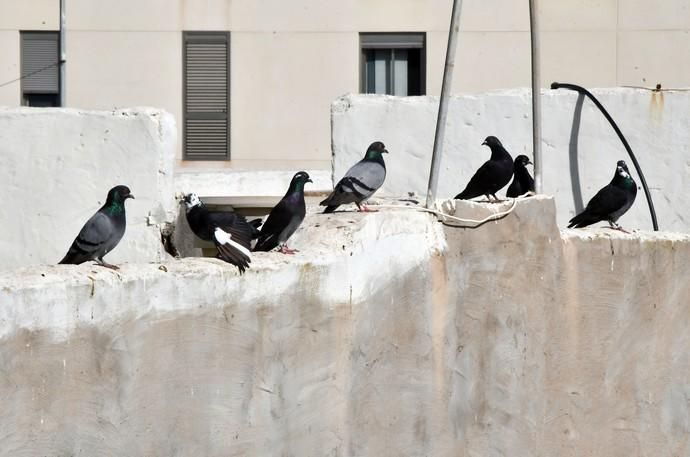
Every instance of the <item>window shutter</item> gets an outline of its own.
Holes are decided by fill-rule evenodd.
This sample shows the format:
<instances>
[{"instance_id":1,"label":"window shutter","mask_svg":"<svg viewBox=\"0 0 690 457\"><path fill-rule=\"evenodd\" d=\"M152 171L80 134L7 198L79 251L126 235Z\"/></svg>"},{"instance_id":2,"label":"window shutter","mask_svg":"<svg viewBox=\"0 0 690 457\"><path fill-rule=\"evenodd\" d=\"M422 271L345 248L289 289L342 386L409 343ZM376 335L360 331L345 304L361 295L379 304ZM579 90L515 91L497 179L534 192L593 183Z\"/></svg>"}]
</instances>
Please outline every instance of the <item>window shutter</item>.
<instances>
[{"instance_id":1,"label":"window shutter","mask_svg":"<svg viewBox=\"0 0 690 457\"><path fill-rule=\"evenodd\" d=\"M185 160L229 160L230 121L229 110L230 91L229 76L230 53L229 48L229 32L185 32L184 37L184 142Z\"/></svg>"},{"instance_id":2,"label":"window shutter","mask_svg":"<svg viewBox=\"0 0 690 457\"><path fill-rule=\"evenodd\" d=\"M49 94L57 94L59 90L59 79L58 58L59 48L58 44L59 36L54 32L21 32L21 60L22 92L26 94L34 93Z\"/></svg>"}]
</instances>

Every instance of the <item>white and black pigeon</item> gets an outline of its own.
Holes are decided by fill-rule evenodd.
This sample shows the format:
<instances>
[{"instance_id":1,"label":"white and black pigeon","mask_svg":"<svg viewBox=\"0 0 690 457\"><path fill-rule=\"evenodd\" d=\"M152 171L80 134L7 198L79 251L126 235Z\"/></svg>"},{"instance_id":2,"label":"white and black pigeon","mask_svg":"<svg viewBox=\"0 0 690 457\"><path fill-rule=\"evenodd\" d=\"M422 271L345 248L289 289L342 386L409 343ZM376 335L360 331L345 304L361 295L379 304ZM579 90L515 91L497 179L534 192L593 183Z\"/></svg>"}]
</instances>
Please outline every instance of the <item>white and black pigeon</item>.
<instances>
[{"instance_id":1,"label":"white and black pigeon","mask_svg":"<svg viewBox=\"0 0 690 457\"><path fill-rule=\"evenodd\" d=\"M371 144L368 148L363 159L351 167L344 176L336 185L332 193L319 204L326 207L323 213L332 213L338 206L351 203L355 203L360 211L372 211L363 203L370 197L383 185L386 175L386 168L382 153L389 153L382 142L378 141Z\"/></svg>"},{"instance_id":2,"label":"white and black pigeon","mask_svg":"<svg viewBox=\"0 0 690 457\"><path fill-rule=\"evenodd\" d=\"M619 160L617 164L616 170L612 181L598 192L588 203L585 209L579 214L572 218L569 222L568 228L574 228L585 227L600 221L607 221L612 228L626 232L621 226L617 224L617 220L631 207L635 200L637 192L637 186L634 180L629 173L628 168L624 160Z\"/></svg>"},{"instance_id":3,"label":"white and black pigeon","mask_svg":"<svg viewBox=\"0 0 690 457\"><path fill-rule=\"evenodd\" d=\"M108 191L106 202L85 224L72 244L64 258L58 263L63 264L79 264L93 260L99 265L113 269L118 269L118 267L107 263L103 260L104 256L115 248L125 233L126 228L125 201L130 198L134 198L127 186L119 185Z\"/></svg>"},{"instance_id":4,"label":"white and black pigeon","mask_svg":"<svg viewBox=\"0 0 690 457\"><path fill-rule=\"evenodd\" d=\"M515 158L513 172L513 179L505 195L510 198L516 198L525 194L528 192L534 192L535 188L534 184L534 180L525 166L532 163L526 155L519 155Z\"/></svg>"},{"instance_id":5,"label":"white and black pigeon","mask_svg":"<svg viewBox=\"0 0 690 457\"><path fill-rule=\"evenodd\" d=\"M186 219L191 229L200 239L214 243L218 251L217 257L237 267L242 275L251 261L251 241L258 234L253 221L249 223L244 216L232 212L210 211L196 194L191 193L184 196L182 201L186 206Z\"/></svg>"},{"instance_id":6,"label":"white and black pigeon","mask_svg":"<svg viewBox=\"0 0 690 457\"><path fill-rule=\"evenodd\" d=\"M304 219L306 212L306 208L304 196L304 187L307 182L312 182L307 172L301 171L293 176L286 194L272 210L261 228L257 243L253 250L258 251L269 251L280 245L280 252L286 254L294 254L297 250L288 248L287 241L301 224Z\"/></svg>"},{"instance_id":7,"label":"white and black pigeon","mask_svg":"<svg viewBox=\"0 0 690 457\"><path fill-rule=\"evenodd\" d=\"M513 161L511 156L498 139L494 136L488 136L482 144L488 146L491 150L491 157L475 173L463 191L453 198L465 200L475 198L484 195L489 201L491 195L497 202L498 200L495 194L497 192L509 183L513 173Z\"/></svg>"}]
</instances>

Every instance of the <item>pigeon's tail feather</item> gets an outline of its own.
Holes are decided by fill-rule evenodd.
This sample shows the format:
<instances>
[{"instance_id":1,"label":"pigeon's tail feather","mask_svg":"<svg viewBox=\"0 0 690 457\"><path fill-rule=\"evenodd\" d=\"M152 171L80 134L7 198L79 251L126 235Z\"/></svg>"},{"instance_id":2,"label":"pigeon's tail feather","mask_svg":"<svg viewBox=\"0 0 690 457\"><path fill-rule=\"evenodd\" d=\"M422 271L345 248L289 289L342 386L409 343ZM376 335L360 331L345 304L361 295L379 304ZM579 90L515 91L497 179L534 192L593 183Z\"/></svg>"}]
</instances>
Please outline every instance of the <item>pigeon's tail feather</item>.
<instances>
[{"instance_id":1,"label":"pigeon's tail feather","mask_svg":"<svg viewBox=\"0 0 690 457\"><path fill-rule=\"evenodd\" d=\"M332 213L337 209L339 205L329 205L331 206L327 206L324 210L323 213Z\"/></svg>"},{"instance_id":2,"label":"pigeon's tail feather","mask_svg":"<svg viewBox=\"0 0 690 457\"><path fill-rule=\"evenodd\" d=\"M568 228L579 228L588 226L597 222L601 219L589 214L586 210L572 218L569 222Z\"/></svg>"},{"instance_id":3,"label":"pigeon's tail feather","mask_svg":"<svg viewBox=\"0 0 690 457\"><path fill-rule=\"evenodd\" d=\"M458 194L453 198L456 200L466 200L474 198L482 195L482 193L472 192L472 190L470 189L465 189L465 190Z\"/></svg>"},{"instance_id":4,"label":"pigeon's tail feather","mask_svg":"<svg viewBox=\"0 0 690 457\"><path fill-rule=\"evenodd\" d=\"M260 251L267 252L273 249L278 246L278 237L273 235L264 235L259 236L258 240L253 250L256 251Z\"/></svg>"},{"instance_id":5,"label":"pigeon's tail feather","mask_svg":"<svg viewBox=\"0 0 690 457\"><path fill-rule=\"evenodd\" d=\"M218 257L223 260L231 264L236 266L241 274L245 273L246 268L249 268L249 264L251 261L250 257L247 256L238 250L228 245L218 245Z\"/></svg>"}]
</instances>

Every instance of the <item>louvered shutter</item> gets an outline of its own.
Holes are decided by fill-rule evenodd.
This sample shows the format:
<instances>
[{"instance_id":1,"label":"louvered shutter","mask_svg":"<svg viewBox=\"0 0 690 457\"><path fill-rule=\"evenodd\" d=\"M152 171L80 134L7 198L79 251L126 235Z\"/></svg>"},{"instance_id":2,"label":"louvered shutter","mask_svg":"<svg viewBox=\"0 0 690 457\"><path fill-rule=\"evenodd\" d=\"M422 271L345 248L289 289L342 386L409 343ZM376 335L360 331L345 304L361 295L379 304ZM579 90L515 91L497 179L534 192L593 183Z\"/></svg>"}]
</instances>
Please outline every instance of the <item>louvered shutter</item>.
<instances>
[{"instance_id":1,"label":"louvered shutter","mask_svg":"<svg viewBox=\"0 0 690 457\"><path fill-rule=\"evenodd\" d=\"M58 67L59 53L59 34L54 32L21 32L21 59L22 93L27 94L37 93L44 94L57 94L59 90L59 71Z\"/></svg>"},{"instance_id":2,"label":"louvered shutter","mask_svg":"<svg viewBox=\"0 0 690 457\"><path fill-rule=\"evenodd\" d=\"M185 159L198 160L229 160L230 128L229 106L230 96L229 71L229 32L184 32L184 151Z\"/></svg>"}]
</instances>

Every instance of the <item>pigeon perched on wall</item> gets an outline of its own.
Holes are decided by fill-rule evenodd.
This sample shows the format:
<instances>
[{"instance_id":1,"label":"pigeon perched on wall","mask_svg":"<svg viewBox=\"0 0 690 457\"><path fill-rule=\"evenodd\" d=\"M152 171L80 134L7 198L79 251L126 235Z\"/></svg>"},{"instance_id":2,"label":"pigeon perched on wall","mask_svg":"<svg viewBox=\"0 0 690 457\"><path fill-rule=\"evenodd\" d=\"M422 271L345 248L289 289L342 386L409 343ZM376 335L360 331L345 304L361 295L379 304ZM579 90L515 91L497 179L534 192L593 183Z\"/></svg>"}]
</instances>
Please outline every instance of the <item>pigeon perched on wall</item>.
<instances>
[{"instance_id":1,"label":"pigeon perched on wall","mask_svg":"<svg viewBox=\"0 0 690 457\"><path fill-rule=\"evenodd\" d=\"M287 248L287 241L300 225L305 217L306 211L304 196L304 185L308 182L313 182L305 171L300 171L294 175L292 179L286 194L272 210L261 228L257 243L254 249L256 251L269 251L280 245L280 252L287 254L293 254L299 251Z\"/></svg>"},{"instance_id":2,"label":"pigeon perched on wall","mask_svg":"<svg viewBox=\"0 0 690 457\"><path fill-rule=\"evenodd\" d=\"M386 169L382 154L388 152L382 142L377 141L371 144L368 148L363 159L351 167L336 185L332 193L319 204L326 207L323 213L331 213L340 205L351 203L355 203L360 211L371 211L363 203L369 198L383 185L386 174Z\"/></svg>"},{"instance_id":3,"label":"pigeon perched on wall","mask_svg":"<svg viewBox=\"0 0 690 457\"><path fill-rule=\"evenodd\" d=\"M455 199L470 199L485 195L489 201L492 195L497 202L498 200L495 193L508 184L513 174L513 161L511 156L496 137L489 135L481 145L488 145L491 150L491 158L483 164L472 177L464 190L459 194L455 196Z\"/></svg>"},{"instance_id":4,"label":"pigeon perched on wall","mask_svg":"<svg viewBox=\"0 0 690 457\"><path fill-rule=\"evenodd\" d=\"M600 221L607 221L612 228L626 232L621 226L617 224L617 220L633 205L637 192L637 186L634 180L629 173L628 168L624 160L617 161L616 171L611 182L599 191L588 203L585 209L579 214L572 218L569 222L568 228L574 228L585 227Z\"/></svg>"},{"instance_id":5,"label":"pigeon perched on wall","mask_svg":"<svg viewBox=\"0 0 690 457\"><path fill-rule=\"evenodd\" d=\"M230 212L210 211L196 194L191 193L184 196L182 201L186 206L186 219L194 234L203 240L213 242L218 250L218 258L236 266L242 275L251 261L251 241L258 233L254 225L255 221L249 222L241 215Z\"/></svg>"},{"instance_id":6,"label":"pigeon perched on wall","mask_svg":"<svg viewBox=\"0 0 690 457\"><path fill-rule=\"evenodd\" d=\"M515 158L513 172L513 179L505 195L510 198L516 198L528 192L534 192L535 188L534 184L534 180L525 166L532 163L526 155L520 155Z\"/></svg>"},{"instance_id":7,"label":"pigeon perched on wall","mask_svg":"<svg viewBox=\"0 0 690 457\"><path fill-rule=\"evenodd\" d=\"M115 248L123 236L126 228L125 201L130 198L134 198L128 187L120 185L113 188L108 192L106 202L84 225L64 257L59 264L79 264L91 260L96 261L98 265L117 270L117 266L106 263L102 258L108 253Z\"/></svg>"}]
</instances>

